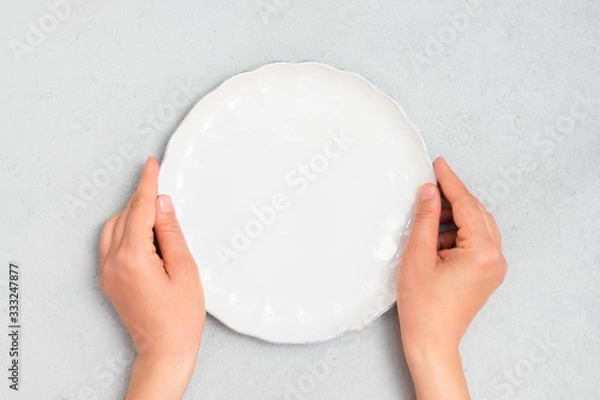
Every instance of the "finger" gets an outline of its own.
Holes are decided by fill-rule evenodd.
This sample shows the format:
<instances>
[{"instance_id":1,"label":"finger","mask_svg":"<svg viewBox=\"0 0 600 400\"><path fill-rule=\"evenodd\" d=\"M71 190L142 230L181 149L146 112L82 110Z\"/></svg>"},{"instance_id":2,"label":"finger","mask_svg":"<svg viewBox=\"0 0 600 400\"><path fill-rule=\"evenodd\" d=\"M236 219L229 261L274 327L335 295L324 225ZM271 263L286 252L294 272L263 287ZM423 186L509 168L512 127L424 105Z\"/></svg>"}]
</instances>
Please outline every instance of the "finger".
<instances>
[{"instance_id":1,"label":"finger","mask_svg":"<svg viewBox=\"0 0 600 400\"><path fill-rule=\"evenodd\" d=\"M502 241L501 234L496 221L492 214L486 211L484 214L484 219L486 220L486 224L491 233L491 234L498 246L502 247Z\"/></svg>"},{"instance_id":2,"label":"finger","mask_svg":"<svg viewBox=\"0 0 600 400\"><path fill-rule=\"evenodd\" d=\"M458 256L460 257L457 252L460 250L457 248L450 248L448 249L442 249L438 251L438 255L441 260L446 261L454 257Z\"/></svg>"},{"instance_id":3,"label":"finger","mask_svg":"<svg viewBox=\"0 0 600 400\"><path fill-rule=\"evenodd\" d=\"M413 225L407 243L404 257L419 259L420 263L409 263L416 264L434 265L437 255L437 242L440 223L441 209L441 201L439 192L437 188L434 184L428 183L421 188Z\"/></svg>"},{"instance_id":4,"label":"finger","mask_svg":"<svg viewBox=\"0 0 600 400\"><path fill-rule=\"evenodd\" d=\"M493 216L488 212L484 205L480 202L478 202L478 206L481 212L482 218L484 222L485 226L487 230L488 237L494 241L497 245L501 246L501 240L500 233L495 220Z\"/></svg>"},{"instance_id":5,"label":"finger","mask_svg":"<svg viewBox=\"0 0 600 400\"><path fill-rule=\"evenodd\" d=\"M156 202L156 223L154 228L157 240L165 266L165 270L169 276L175 276L189 268L197 268L188 248L187 243L183 234L175 212L171 198L167 195L160 195Z\"/></svg>"},{"instance_id":6,"label":"finger","mask_svg":"<svg viewBox=\"0 0 600 400\"><path fill-rule=\"evenodd\" d=\"M447 207L443 207L441 212L440 223L443 224L452 223L453 221L453 213L451 208Z\"/></svg>"},{"instance_id":7,"label":"finger","mask_svg":"<svg viewBox=\"0 0 600 400\"><path fill-rule=\"evenodd\" d=\"M158 195L158 181L159 165L157 160L153 157L149 157L145 166L136 191L133 195L128 206L128 211L123 240L133 245L145 245L152 242L153 238L153 234L152 230L155 224L156 214L155 202Z\"/></svg>"},{"instance_id":8,"label":"finger","mask_svg":"<svg viewBox=\"0 0 600 400\"><path fill-rule=\"evenodd\" d=\"M481 211L479 207L480 202L472 195L463 183L447 164L444 158L440 157L434 161L434 170L442 191L452 208L453 220L456 225L460 228L472 227L478 230L482 229L487 230Z\"/></svg>"},{"instance_id":9,"label":"finger","mask_svg":"<svg viewBox=\"0 0 600 400\"><path fill-rule=\"evenodd\" d=\"M457 230L449 230L451 231L446 231L439 234L438 238L437 249L438 251L446 249L450 249L456 246Z\"/></svg>"},{"instance_id":10,"label":"finger","mask_svg":"<svg viewBox=\"0 0 600 400\"><path fill-rule=\"evenodd\" d=\"M101 266L104 266L110 250L114 232L115 226L120 217L121 213L118 213L106 221L101 232L100 241L100 260Z\"/></svg>"},{"instance_id":11,"label":"finger","mask_svg":"<svg viewBox=\"0 0 600 400\"><path fill-rule=\"evenodd\" d=\"M113 247L118 248L120 247L124 236L128 218L132 203L135 198L135 192L131 196L122 212L121 213L121 217L115 226L115 230L113 240Z\"/></svg>"},{"instance_id":12,"label":"finger","mask_svg":"<svg viewBox=\"0 0 600 400\"><path fill-rule=\"evenodd\" d=\"M442 207L444 208L451 207L451 205L444 192L443 189L439 183L438 181L438 189L439 189L442 200ZM435 166L435 163L434 164Z\"/></svg>"},{"instance_id":13,"label":"finger","mask_svg":"<svg viewBox=\"0 0 600 400\"><path fill-rule=\"evenodd\" d=\"M115 231L113 239L113 248L119 248L125 235L126 227L129 215L133 202L137 200L136 194L138 189L136 187L136 190L130 198L127 203L124 209L121 213L121 217L117 223L115 227ZM150 159L148 159L145 165L144 170L145 170ZM139 182L138 185L139 188Z\"/></svg>"},{"instance_id":14,"label":"finger","mask_svg":"<svg viewBox=\"0 0 600 400\"><path fill-rule=\"evenodd\" d=\"M114 230L111 247L114 249L118 249L121 245L125 232L125 227L127 222L127 218L129 213L129 206L130 200L124 210L120 212L120 216L115 225Z\"/></svg>"},{"instance_id":15,"label":"finger","mask_svg":"<svg viewBox=\"0 0 600 400\"><path fill-rule=\"evenodd\" d=\"M449 166L443 157L439 157L434 162L434 170L442 191L449 204L451 205L464 198L474 197L472 195L463 183Z\"/></svg>"}]
</instances>

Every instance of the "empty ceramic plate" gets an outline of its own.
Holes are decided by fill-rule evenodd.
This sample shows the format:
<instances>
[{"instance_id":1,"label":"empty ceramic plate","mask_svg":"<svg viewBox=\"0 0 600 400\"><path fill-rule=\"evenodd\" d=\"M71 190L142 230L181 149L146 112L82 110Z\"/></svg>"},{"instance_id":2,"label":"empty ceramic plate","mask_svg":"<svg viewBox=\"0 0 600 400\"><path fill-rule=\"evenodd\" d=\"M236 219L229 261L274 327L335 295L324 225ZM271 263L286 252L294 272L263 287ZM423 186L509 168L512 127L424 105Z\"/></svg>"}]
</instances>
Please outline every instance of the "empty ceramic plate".
<instances>
[{"instance_id":1,"label":"empty ceramic plate","mask_svg":"<svg viewBox=\"0 0 600 400\"><path fill-rule=\"evenodd\" d=\"M236 331L272 342L301 343L327 340L348 331L362 328L391 307L396 300L396 271L399 255L410 226L419 187L426 182L436 182L422 139L396 103L360 76L317 63L275 63L233 77L198 102L171 137L162 165L159 184L161 192L171 195L187 241L198 265L205 290L207 311Z\"/></svg>"}]
</instances>

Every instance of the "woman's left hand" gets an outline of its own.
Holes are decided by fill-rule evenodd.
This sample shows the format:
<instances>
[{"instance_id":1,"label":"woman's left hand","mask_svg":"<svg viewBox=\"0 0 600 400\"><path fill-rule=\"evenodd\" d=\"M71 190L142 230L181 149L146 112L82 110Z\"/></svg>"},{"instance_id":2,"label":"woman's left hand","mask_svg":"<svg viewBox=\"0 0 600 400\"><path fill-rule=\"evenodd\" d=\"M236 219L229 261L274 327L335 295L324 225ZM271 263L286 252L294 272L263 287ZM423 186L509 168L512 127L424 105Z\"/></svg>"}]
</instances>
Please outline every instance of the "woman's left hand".
<instances>
[{"instance_id":1,"label":"woman's left hand","mask_svg":"<svg viewBox=\"0 0 600 400\"><path fill-rule=\"evenodd\" d=\"M133 340L137 351L137 357L133 368L128 399L181 399L184 394L195 367L205 320L204 295L197 266L188 248L180 227L170 198L165 195L158 196L158 181L159 165L156 159L149 157L137 189L125 209L107 221L102 231L100 243L101 261L101 285ZM155 235L160 251L160 256L154 243Z\"/></svg>"}]
</instances>

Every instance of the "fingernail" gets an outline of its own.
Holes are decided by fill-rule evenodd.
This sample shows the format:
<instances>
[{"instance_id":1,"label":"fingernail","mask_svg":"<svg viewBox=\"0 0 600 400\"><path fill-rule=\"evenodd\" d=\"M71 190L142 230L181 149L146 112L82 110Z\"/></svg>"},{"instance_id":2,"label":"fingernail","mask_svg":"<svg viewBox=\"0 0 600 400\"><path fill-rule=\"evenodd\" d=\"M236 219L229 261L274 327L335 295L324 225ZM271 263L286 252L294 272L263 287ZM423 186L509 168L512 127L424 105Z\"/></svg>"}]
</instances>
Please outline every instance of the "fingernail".
<instances>
[{"instance_id":1,"label":"fingernail","mask_svg":"<svg viewBox=\"0 0 600 400\"><path fill-rule=\"evenodd\" d=\"M432 183L427 183L421 188L420 197L421 200L427 200L433 198L433 197L435 193L435 187Z\"/></svg>"},{"instance_id":2,"label":"fingernail","mask_svg":"<svg viewBox=\"0 0 600 400\"><path fill-rule=\"evenodd\" d=\"M166 213L170 213L174 212L174 209L172 201L169 195L162 195L160 196L159 197L159 205L160 211Z\"/></svg>"}]
</instances>

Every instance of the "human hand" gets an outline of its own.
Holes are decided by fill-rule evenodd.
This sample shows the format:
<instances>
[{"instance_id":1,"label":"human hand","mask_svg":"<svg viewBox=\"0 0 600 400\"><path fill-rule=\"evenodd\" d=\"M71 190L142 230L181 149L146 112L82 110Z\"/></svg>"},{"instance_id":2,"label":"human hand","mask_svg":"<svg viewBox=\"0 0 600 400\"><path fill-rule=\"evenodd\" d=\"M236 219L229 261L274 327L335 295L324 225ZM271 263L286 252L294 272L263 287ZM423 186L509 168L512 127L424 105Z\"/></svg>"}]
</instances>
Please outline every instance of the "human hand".
<instances>
[{"instance_id":1,"label":"human hand","mask_svg":"<svg viewBox=\"0 0 600 400\"><path fill-rule=\"evenodd\" d=\"M427 184L422 187L412 230L402 257L398 278L398 309L403 346L419 399L438 399L469 398L458 350L459 343L472 320L504 278L507 267L501 248L501 236L493 218L484 207L468 190L443 159L439 157L433 165L442 191L451 208L442 208L442 195L435 185ZM439 234L440 223L453 222L459 229Z\"/></svg>"},{"instance_id":2,"label":"human hand","mask_svg":"<svg viewBox=\"0 0 600 400\"><path fill-rule=\"evenodd\" d=\"M105 223L100 239L101 265L100 281L103 290L112 303L125 327L133 339L137 352L127 399L178 399L182 398L195 366L205 319L204 295L197 266L188 248L169 197L165 195L158 197L158 179L159 165L157 159L149 158L146 164L137 189L124 210L111 218ZM161 256L157 252L154 242L155 233Z\"/></svg>"}]
</instances>

